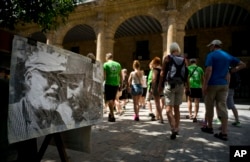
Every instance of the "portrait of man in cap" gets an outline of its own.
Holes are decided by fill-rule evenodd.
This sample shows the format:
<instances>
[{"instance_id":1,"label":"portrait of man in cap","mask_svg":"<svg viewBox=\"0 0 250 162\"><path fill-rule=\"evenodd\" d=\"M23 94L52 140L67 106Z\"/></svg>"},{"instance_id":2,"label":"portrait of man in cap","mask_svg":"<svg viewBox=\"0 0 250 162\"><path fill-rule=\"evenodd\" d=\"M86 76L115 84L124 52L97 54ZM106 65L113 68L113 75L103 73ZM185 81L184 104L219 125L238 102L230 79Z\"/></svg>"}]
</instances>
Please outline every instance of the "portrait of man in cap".
<instances>
[{"instance_id":1,"label":"portrait of man in cap","mask_svg":"<svg viewBox=\"0 0 250 162\"><path fill-rule=\"evenodd\" d=\"M65 129L65 125L60 114L56 110L61 101L60 94L61 94L60 90L61 84L57 77L59 73L65 70L66 66L67 56L58 53L52 50L48 50L46 46L38 43L37 46L27 45L27 48L23 49L21 53L28 55L24 62L21 62L22 59L18 59L20 50L16 47L18 49L13 48L13 55L12 64L23 64L24 70L22 70L24 78L23 79L23 88L21 92L16 91L14 92L22 94L22 96L17 102L9 104L8 130L8 134L9 142L12 143L40 136L44 134L49 133L53 130L56 131ZM14 87L19 78L15 78L18 76L13 74L13 77L11 77L10 86ZM10 96L10 101L16 101L15 96ZM18 69L14 69L12 73L17 73ZM19 41L22 38L16 37ZM23 39L24 43L26 40L24 37Z\"/></svg>"},{"instance_id":2,"label":"portrait of man in cap","mask_svg":"<svg viewBox=\"0 0 250 162\"><path fill-rule=\"evenodd\" d=\"M69 129L76 128L83 126L85 126L89 123L94 120L98 120L101 116L100 111L102 100L99 96L97 92L101 90L100 89L102 80L99 83L94 80L93 72L95 68L93 64L89 59L82 57L78 55L69 55L67 62L66 70L58 75L62 83L64 98L64 102L58 106L57 110L61 115L64 122Z\"/></svg>"},{"instance_id":3,"label":"portrait of man in cap","mask_svg":"<svg viewBox=\"0 0 250 162\"><path fill-rule=\"evenodd\" d=\"M8 138L10 143L13 143L50 134L60 132L85 126L101 121L102 113L102 94L101 87L103 80L99 79L93 75L98 71L102 77L103 76L102 67L93 65L100 65L100 62L92 63L92 60L84 56L74 53L70 51L55 47L38 42L34 45L28 43L27 39L16 35L13 40L11 67L10 88L8 118Z\"/></svg>"},{"instance_id":4,"label":"portrait of man in cap","mask_svg":"<svg viewBox=\"0 0 250 162\"><path fill-rule=\"evenodd\" d=\"M87 85L91 85L89 84L92 82L88 83L86 78L88 73L93 70L84 60L85 59L79 59L79 57L73 55L68 57L68 59L66 71L63 72L59 74L61 80L63 84L63 88L65 101L59 106L57 110L63 117L63 119L68 128L73 128L81 122L83 121L87 121L88 119L88 111L87 113L88 105L88 100Z\"/></svg>"}]
</instances>

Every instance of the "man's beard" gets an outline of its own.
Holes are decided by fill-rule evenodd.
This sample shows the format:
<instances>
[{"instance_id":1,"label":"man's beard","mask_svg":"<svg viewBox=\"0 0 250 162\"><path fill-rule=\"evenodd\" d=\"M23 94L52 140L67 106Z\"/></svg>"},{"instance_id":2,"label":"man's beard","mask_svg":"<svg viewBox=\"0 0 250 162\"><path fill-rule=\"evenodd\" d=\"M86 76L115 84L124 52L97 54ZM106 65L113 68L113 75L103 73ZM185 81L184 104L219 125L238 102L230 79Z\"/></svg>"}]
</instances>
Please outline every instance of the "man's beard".
<instances>
[{"instance_id":1,"label":"man's beard","mask_svg":"<svg viewBox=\"0 0 250 162\"><path fill-rule=\"evenodd\" d=\"M84 114L83 105L81 101L82 100L80 100L76 98L71 98L68 100L69 104L69 105L72 110L72 116L75 121L78 122L82 121L84 119L83 114Z\"/></svg>"},{"instance_id":2,"label":"man's beard","mask_svg":"<svg viewBox=\"0 0 250 162\"><path fill-rule=\"evenodd\" d=\"M46 97L48 96L40 96L40 97L34 100L35 99L31 99L30 102L34 108L47 110L51 110L52 111L57 109L59 102L59 101L54 98Z\"/></svg>"}]
</instances>

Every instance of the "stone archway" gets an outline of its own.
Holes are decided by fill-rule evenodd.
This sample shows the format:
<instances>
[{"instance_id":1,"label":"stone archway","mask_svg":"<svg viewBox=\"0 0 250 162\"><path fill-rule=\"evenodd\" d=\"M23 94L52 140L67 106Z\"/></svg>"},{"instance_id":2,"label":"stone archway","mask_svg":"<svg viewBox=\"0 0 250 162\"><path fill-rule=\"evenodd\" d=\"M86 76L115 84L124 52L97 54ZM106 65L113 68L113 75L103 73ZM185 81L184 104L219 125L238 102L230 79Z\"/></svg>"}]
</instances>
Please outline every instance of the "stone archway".
<instances>
[{"instance_id":1,"label":"stone archway","mask_svg":"<svg viewBox=\"0 0 250 162\"><path fill-rule=\"evenodd\" d=\"M93 24L92 20L84 20L84 21L80 19L80 22L79 19L75 19L77 20L69 20L66 25L61 25L53 34L53 39L54 37L53 44L61 46L63 45L63 41L65 36L71 29L78 25L86 25L93 29L94 29ZM95 30L92 31L95 33L95 36L96 34ZM66 34L62 34L63 33L64 33Z\"/></svg>"},{"instance_id":2,"label":"stone archway","mask_svg":"<svg viewBox=\"0 0 250 162\"><path fill-rule=\"evenodd\" d=\"M207 6L221 3L225 3L239 6L243 8L244 8L250 12L250 7L249 2L245 1L237 0L219 0L211 2L210 0L201 0L203 1L191 0L193 1L189 1L185 4L183 6L179 12L178 17L177 26L178 30L185 30L185 26L191 16L202 8L207 7Z\"/></svg>"},{"instance_id":3,"label":"stone archway","mask_svg":"<svg viewBox=\"0 0 250 162\"><path fill-rule=\"evenodd\" d=\"M147 16L151 17L155 19L159 22L160 22L161 26L166 24L165 21L164 17L160 11L164 10L163 6L159 7L158 5L157 7L147 8L140 8L137 10L133 10L125 11L121 13L118 13L114 15L108 17L107 32L107 34L108 36L113 38L114 40L115 33L120 25L125 21L136 16L141 16L139 15Z\"/></svg>"},{"instance_id":4,"label":"stone archway","mask_svg":"<svg viewBox=\"0 0 250 162\"><path fill-rule=\"evenodd\" d=\"M241 1L237 0L233 1L222 0L218 1L212 1L205 0L203 1L191 1L183 6L179 13L179 17L178 21L177 30L185 30L185 35L191 37L196 37L197 40L196 43L193 43L196 47L198 55L193 56L199 58L199 65L204 67L206 55L209 51L206 45L214 39L220 39L223 43L223 49L233 55L242 51L243 49L246 54L246 50L250 51L248 45L245 45L246 49L241 48L245 44L249 44L248 40L250 34L248 30L250 25L250 23L242 24L240 22L236 23L232 23L234 19L232 16L236 15L238 20L243 20L239 17L244 14L249 16L250 10L250 6L247 1ZM223 21L231 20L230 21L232 24L219 25L221 20L217 17L217 23L216 21L217 26L212 25L208 28L193 28L192 30L188 30L187 26L192 18L194 16L198 17L200 13L198 12L205 12L205 10L208 10L218 16L219 15L225 19ZM250 94L249 93L249 88L248 84L242 84L243 88L238 91L244 91L244 93L239 92L238 95L242 98L249 98ZM220 12L214 9L220 9L224 6L228 9L223 11L231 10L233 12L224 12L223 15L214 13ZM242 55L236 56L245 62L249 63L249 54L247 55ZM247 80L248 83L250 79L246 74L250 73L249 72L249 66L248 64L248 68L243 70L242 73L244 73L244 80ZM248 42L243 43L237 43L243 41L242 38L236 37L232 37L239 34L239 32ZM238 45L235 53L235 41ZM250 16L246 17L247 22L250 22L248 17ZM212 22L211 17L209 17L211 22ZM234 10L236 13L233 14ZM199 22L198 20L194 22ZM236 11L240 11L241 12L237 12Z\"/></svg>"},{"instance_id":5,"label":"stone archway","mask_svg":"<svg viewBox=\"0 0 250 162\"><path fill-rule=\"evenodd\" d=\"M79 24L77 25L76 25L69 30L68 31L64 36L62 42L63 48L70 50L70 51L84 55L86 55L89 53L96 53L96 35L92 27L88 25L84 24Z\"/></svg>"},{"instance_id":6,"label":"stone archway","mask_svg":"<svg viewBox=\"0 0 250 162\"><path fill-rule=\"evenodd\" d=\"M114 32L114 41L115 39L114 48L114 59L120 62L122 66L128 69L128 70L132 70L132 62L126 60L136 60L134 59L140 60L143 69L148 70L148 64L153 57L157 56L161 57L163 52L162 51L162 29L161 25L158 20L150 16L144 15L138 15L131 17L126 20L120 24ZM152 28L149 24L154 24L155 33L152 29ZM148 27L146 24L148 23Z\"/></svg>"}]
</instances>

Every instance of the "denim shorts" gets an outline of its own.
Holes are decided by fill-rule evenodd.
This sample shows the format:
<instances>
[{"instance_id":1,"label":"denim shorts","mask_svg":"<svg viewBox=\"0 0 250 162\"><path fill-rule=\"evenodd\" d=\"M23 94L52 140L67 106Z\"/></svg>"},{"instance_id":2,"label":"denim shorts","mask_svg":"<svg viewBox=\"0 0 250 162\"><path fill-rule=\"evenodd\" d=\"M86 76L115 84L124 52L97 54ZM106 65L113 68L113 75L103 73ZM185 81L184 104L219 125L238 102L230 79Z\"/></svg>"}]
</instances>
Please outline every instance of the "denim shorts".
<instances>
[{"instance_id":1,"label":"denim shorts","mask_svg":"<svg viewBox=\"0 0 250 162\"><path fill-rule=\"evenodd\" d=\"M227 99L227 108L230 109L235 109L234 98L234 89L229 89Z\"/></svg>"},{"instance_id":2,"label":"denim shorts","mask_svg":"<svg viewBox=\"0 0 250 162\"><path fill-rule=\"evenodd\" d=\"M141 85L142 84L132 84L131 87L131 95L134 96L138 95L142 95L143 91L143 89Z\"/></svg>"}]
</instances>

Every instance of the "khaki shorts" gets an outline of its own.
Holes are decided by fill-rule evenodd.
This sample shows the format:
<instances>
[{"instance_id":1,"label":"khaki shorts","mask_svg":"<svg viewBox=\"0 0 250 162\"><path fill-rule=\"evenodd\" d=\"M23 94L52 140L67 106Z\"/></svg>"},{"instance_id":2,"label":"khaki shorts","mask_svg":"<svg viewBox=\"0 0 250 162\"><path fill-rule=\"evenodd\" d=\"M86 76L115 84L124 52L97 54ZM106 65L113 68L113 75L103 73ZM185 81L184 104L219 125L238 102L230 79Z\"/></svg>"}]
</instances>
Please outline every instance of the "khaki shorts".
<instances>
[{"instance_id":1,"label":"khaki shorts","mask_svg":"<svg viewBox=\"0 0 250 162\"><path fill-rule=\"evenodd\" d=\"M182 102L182 100L184 92L184 84L176 84L174 88L171 88L170 83L169 85L166 81L164 84L164 88L163 92L165 100L163 101L165 101L165 105L168 106L176 106L181 104Z\"/></svg>"},{"instance_id":2,"label":"khaki shorts","mask_svg":"<svg viewBox=\"0 0 250 162\"><path fill-rule=\"evenodd\" d=\"M228 86L226 85L217 85L213 86L208 86L207 89L207 94L205 95L205 99L206 117L211 118L214 116L214 105L216 106L217 112L218 117L223 118L228 118L228 114L226 102L228 91Z\"/></svg>"}]
</instances>

